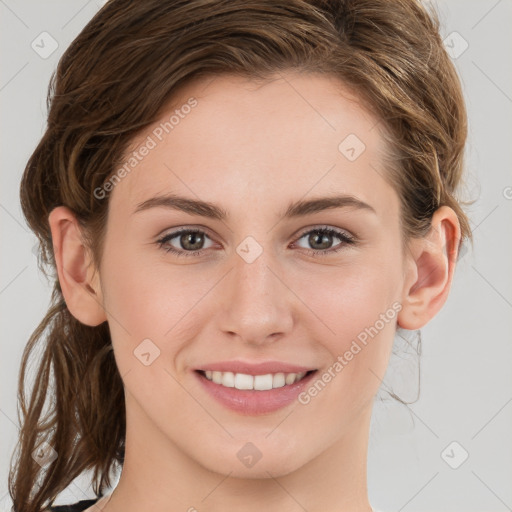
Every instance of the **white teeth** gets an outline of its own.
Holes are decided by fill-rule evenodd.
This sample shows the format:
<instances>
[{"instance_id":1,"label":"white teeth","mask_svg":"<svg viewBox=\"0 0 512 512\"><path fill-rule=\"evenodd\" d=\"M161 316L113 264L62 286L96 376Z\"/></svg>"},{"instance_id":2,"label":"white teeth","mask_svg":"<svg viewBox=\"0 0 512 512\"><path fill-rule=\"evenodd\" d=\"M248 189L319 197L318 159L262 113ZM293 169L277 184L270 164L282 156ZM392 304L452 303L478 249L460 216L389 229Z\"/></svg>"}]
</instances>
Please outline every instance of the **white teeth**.
<instances>
[{"instance_id":1,"label":"white teeth","mask_svg":"<svg viewBox=\"0 0 512 512\"><path fill-rule=\"evenodd\" d=\"M278 373L273 376L273 380L272 387L275 388L283 387L285 384L285 374L283 373Z\"/></svg>"},{"instance_id":2,"label":"white teeth","mask_svg":"<svg viewBox=\"0 0 512 512\"><path fill-rule=\"evenodd\" d=\"M254 389L257 390L267 390L272 389L273 385L273 378L271 374L268 374L264 375L259 375L254 377Z\"/></svg>"},{"instance_id":3,"label":"white teeth","mask_svg":"<svg viewBox=\"0 0 512 512\"><path fill-rule=\"evenodd\" d=\"M226 387L234 387L235 385L235 375L231 372L226 372L222 374L222 380L221 384Z\"/></svg>"},{"instance_id":4,"label":"white teeth","mask_svg":"<svg viewBox=\"0 0 512 512\"><path fill-rule=\"evenodd\" d=\"M285 378L285 382L288 386L289 385L294 383L297 376L297 374L293 373L289 373L291 374L287 374Z\"/></svg>"},{"instance_id":5,"label":"white teeth","mask_svg":"<svg viewBox=\"0 0 512 512\"><path fill-rule=\"evenodd\" d=\"M213 371L208 370L204 372L207 379L226 387L233 387L240 390L268 390L282 387L286 385L290 385L302 379L306 374L306 372L296 373L282 373L259 375L254 376L240 373Z\"/></svg>"},{"instance_id":6,"label":"white teeth","mask_svg":"<svg viewBox=\"0 0 512 512\"><path fill-rule=\"evenodd\" d=\"M254 377L251 375L241 374L237 373L236 375L235 373L235 378L234 387L240 390L248 390L253 389L254 381Z\"/></svg>"}]
</instances>

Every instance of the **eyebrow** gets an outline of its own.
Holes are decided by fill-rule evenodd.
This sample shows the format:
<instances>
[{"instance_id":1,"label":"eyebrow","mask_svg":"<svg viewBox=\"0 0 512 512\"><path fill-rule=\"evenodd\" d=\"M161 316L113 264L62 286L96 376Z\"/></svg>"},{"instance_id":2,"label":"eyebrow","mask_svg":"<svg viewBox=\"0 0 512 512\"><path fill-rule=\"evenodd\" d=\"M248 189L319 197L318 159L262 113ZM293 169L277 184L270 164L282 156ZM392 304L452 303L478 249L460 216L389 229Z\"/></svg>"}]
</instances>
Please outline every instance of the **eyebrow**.
<instances>
[{"instance_id":1,"label":"eyebrow","mask_svg":"<svg viewBox=\"0 0 512 512\"><path fill-rule=\"evenodd\" d=\"M182 211L191 214L222 221L228 219L229 215L224 209L212 203L208 202L184 197L173 194L167 194L153 197L139 203L133 213L137 213L151 208L162 207ZM341 208L351 208L365 210L376 213L375 209L370 205L351 195L340 194L340 195L330 196L292 202L283 213L282 218L289 219L307 215L330 209Z\"/></svg>"}]
</instances>

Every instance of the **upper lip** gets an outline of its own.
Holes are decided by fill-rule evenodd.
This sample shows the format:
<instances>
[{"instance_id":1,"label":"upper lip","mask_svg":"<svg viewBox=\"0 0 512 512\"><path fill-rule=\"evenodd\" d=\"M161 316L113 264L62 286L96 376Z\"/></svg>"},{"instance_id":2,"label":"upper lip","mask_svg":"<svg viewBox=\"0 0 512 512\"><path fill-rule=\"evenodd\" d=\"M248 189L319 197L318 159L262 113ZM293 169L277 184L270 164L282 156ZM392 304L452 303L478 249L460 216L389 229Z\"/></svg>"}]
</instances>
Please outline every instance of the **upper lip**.
<instances>
[{"instance_id":1,"label":"upper lip","mask_svg":"<svg viewBox=\"0 0 512 512\"><path fill-rule=\"evenodd\" d=\"M299 373L314 370L316 369L314 368L277 361L270 361L258 363L251 363L233 360L234 361L226 361L209 363L197 368L197 370L206 371L208 370L225 372L240 373L250 375L262 375L274 373Z\"/></svg>"}]
</instances>

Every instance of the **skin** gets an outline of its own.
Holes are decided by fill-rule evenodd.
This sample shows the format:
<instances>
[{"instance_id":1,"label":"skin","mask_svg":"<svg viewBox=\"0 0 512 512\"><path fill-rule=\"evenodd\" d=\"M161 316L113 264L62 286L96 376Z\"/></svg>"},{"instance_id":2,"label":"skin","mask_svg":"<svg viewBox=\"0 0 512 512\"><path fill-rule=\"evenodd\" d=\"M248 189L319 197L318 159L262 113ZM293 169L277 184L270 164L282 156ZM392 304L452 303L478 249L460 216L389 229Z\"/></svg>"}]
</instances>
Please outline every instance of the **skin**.
<instances>
[{"instance_id":1,"label":"skin","mask_svg":"<svg viewBox=\"0 0 512 512\"><path fill-rule=\"evenodd\" d=\"M337 80L322 76L285 73L264 84L228 76L187 85L155 124L134 139L133 149L138 148L157 125L192 96L199 102L111 191L104 254L99 268L95 268L71 210L61 205L49 215L60 282L68 308L75 317L89 326L109 322L116 361L125 386L127 423L126 458L120 481L110 500L87 509L114 512L188 510L226 511L371 511L367 492L366 459L373 400L386 370L397 326L418 330L435 316L447 299L454 272L460 229L455 212L444 205L435 212L430 233L403 250L399 222L400 198L384 178L383 150L387 149L378 123ZM191 371L205 363L234 359L249 361L279 360L317 368L322 375L365 328L374 324L396 301L402 308L307 406L296 402L269 415L245 416L225 408L204 392ZM217 204L229 213L225 222L159 206L133 214L137 204L156 195L170 192ZM374 207L375 212L353 208L330 209L293 219L282 219L282 213L291 201L327 196L337 192L350 194ZM159 247L155 240L183 226L204 229L203 255L179 258ZM330 247L309 241L307 233L324 225L355 236L358 243L344 246L339 252L315 257L307 253L342 246L338 236L327 237ZM350 162L337 147L352 132L367 146L357 159ZM147 367L132 352L147 337L160 349L160 355ZM235 250L248 235L261 245L262 254L249 264ZM249 469L236 456L247 442L253 443L263 456ZM188 251L177 236L171 244L178 250Z\"/></svg>"}]
</instances>

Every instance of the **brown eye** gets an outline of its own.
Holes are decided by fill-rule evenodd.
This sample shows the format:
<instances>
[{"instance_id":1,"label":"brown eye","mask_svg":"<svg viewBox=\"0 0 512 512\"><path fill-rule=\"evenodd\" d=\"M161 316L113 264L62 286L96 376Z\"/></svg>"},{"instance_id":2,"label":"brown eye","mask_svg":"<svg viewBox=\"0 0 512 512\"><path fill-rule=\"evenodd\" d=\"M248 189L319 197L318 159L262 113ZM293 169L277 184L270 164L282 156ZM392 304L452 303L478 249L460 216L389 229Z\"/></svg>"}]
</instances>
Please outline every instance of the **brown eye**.
<instances>
[{"instance_id":1,"label":"brown eye","mask_svg":"<svg viewBox=\"0 0 512 512\"><path fill-rule=\"evenodd\" d=\"M179 242L181 246L185 249L190 250L198 250L202 248L200 247L204 242L204 237L201 233L197 232L191 232L179 235Z\"/></svg>"},{"instance_id":2,"label":"brown eye","mask_svg":"<svg viewBox=\"0 0 512 512\"><path fill-rule=\"evenodd\" d=\"M178 256L196 256L202 254L205 238L210 238L202 230L180 230L166 235L157 241L157 244L164 250L175 254ZM173 244L169 243L176 238Z\"/></svg>"},{"instance_id":3,"label":"brown eye","mask_svg":"<svg viewBox=\"0 0 512 512\"><path fill-rule=\"evenodd\" d=\"M309 234L308 239L308 243L315 249L323 250L328 249L332 246L332 239L333 239L332 235L322 232L318 231L314 231Z\"/></svg>"},{"instance_id":4,"label":"brown eye","mask_svg":"<svg viewBox=\"0 0 512 512\"><path fill-rule=\"evenodd\" d=\"M301 235L300 239L306 238L306 243L310 246L305 249L312 248L307 252L316 257L317 255L324 256L335 253L343 249L347 245L355 244L355 238L347 234L348 233L325 227L327 228L317 228L306 232ZM333 239L337 239L341 241L336 247L335 249L331 249L333 246Z\"/></svg>"}]
</instances>

